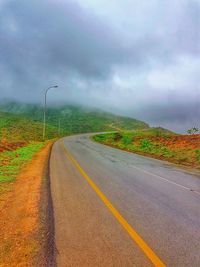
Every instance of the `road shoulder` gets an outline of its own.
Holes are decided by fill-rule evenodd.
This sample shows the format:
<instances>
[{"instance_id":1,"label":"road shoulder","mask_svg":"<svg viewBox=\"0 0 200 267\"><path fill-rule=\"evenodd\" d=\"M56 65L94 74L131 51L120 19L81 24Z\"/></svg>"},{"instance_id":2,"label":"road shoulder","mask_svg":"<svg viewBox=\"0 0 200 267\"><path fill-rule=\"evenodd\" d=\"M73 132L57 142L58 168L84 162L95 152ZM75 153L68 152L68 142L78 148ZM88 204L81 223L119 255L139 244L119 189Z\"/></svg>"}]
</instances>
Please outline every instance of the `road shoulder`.
<instances>
[{"instance_id":1,"label":"road shoulder","mask_svg":"<svg viewBox=\"0 0 200 267\"><path fill-rule=\"evenodd\" d=\"M34 156L30 163L25 166L13 184L11 190L4 194L1 200L1 208L0 212L1 216L0 226L1 230L0 239L0 266L45 266L47 254L46 256L47 247L46 242L49 229L46 225L46 220L49 219L49 199L47 175L48 173L48 160L52 144L50 143Z\"/></svg>"}]
</instances>

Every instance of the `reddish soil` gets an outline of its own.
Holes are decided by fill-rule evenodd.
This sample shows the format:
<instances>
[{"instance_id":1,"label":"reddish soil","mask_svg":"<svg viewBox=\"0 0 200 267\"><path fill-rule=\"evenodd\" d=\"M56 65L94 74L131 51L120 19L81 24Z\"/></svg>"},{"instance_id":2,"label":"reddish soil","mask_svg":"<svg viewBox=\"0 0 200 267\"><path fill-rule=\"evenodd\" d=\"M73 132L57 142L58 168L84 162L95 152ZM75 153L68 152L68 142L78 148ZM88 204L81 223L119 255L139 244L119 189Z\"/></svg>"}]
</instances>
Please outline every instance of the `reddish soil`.
<instances>
[{"instance_id":1,"label":"reddish soil","mask_svg":"<svg viewBox=\"0 0 200 267\"><path fill-rule=\"evenodd\" d=\"M15 150L20 147L24 146L28 143L27 142L23 141L14 142L0 141L0 152L9 151Z\"/></svg>"},{"instance_id":2,"label":"reddish soil","mask_svg":"<svg viewBox=\"0 0 200 267\"><path fill-rule=\"evenodd\" d=\"M200 134L197 134L193 135L177 135L166 137L149 137L148 135L148 140L151 140L152 142L159 143L170 148L171 149L185 149L183 148L190 149L200 149ZM145 138L140 138L140 140L143 139Z\"/></svg>"},{"instance_id":3,"label":"reddish soil","mask_svg":"<svg viewBox=\"0 0 200 267\"><path fill-rule=\"evenodd\" d=\"M1 195L0 202L0 218L1 216L0 225L0 266L10 267L23 266L45 266L41 263L36 262L36 258L40 255L42 250L40 237L38 237L44 233L40 233L40 207L42 179L44 176L51 144L50 144L35 155L31 162L26 166L13 184L9 191Z\"/></svg>"}]
</instances>

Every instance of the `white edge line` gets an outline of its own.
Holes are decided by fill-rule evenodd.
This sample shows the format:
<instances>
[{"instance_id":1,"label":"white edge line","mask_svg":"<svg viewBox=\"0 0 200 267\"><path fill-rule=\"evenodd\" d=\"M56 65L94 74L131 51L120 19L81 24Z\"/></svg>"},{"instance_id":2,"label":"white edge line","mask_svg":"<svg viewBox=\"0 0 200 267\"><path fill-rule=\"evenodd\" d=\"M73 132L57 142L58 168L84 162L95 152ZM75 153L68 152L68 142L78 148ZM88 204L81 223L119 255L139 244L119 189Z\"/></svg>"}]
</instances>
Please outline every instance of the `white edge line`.
<instances>
[{"instance_id":1,"label":"white edge line","mask_svg":"<svg viewBox=\"0 0 200 267\"><path fill-rule=\"evenodd\" d=\"M200 195L200 192L197 191L190 188L177 183L169 180L159 175L154 174L143 169L133 166L133 168L134 168L143 172L150 175L155 177L166 182L173 184L179 187L192 192L197 194Z\"/></svg>"}]
</instances>

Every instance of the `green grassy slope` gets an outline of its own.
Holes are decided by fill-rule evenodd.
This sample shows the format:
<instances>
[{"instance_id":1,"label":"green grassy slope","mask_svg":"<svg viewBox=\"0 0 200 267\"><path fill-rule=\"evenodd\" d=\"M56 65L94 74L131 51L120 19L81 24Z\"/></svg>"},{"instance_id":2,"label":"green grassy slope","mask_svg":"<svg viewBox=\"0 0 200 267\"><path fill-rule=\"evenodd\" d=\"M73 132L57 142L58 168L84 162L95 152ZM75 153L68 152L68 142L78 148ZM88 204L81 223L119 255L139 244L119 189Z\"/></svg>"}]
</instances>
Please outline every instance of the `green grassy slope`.
<instances>
[{"instance_id":1,"label":"green grassy slope","mask_svg":"<svg viewBox=\"0 0 200 267\"><path fill-rule=\"evenodd\" d=\"M32 142L22 147L18 147L17 149L9 151L5 151L1 153L0 154L0 194L2 190L1 185L2 182L10 182L14 181L16 177L22 168L33 156L38 151L45 146L45 142Z\"/></svg>"},{"instance_id":2,"label":"green grassy slope","mask_svg":"<svg viewBox=\"0 0 200 267\"><path fill-rule=\"evenodd\" d=\"M76 133L96 132L101 131L126 130L142 129L150 127L145 123L135 119L116 115L95 109L90 109L88 108L69 105L61 105L63 106L51 107L47 108L47 123L57 128L58 130L59 121L60 119L61 131L61 135ZM22 104L14 102L10 102L0 106L0 110L22 115L27 118L29 118L38 122L42 122L43 117L43 110L42 106L33 104Z\"/></svg>"},{"instance_id":3,"label":"green grassy slope","mask_svg":"<svg viewBox=\"0 0 200 267\"><path fill-rule=\"evenodd\" d=\"M0 111L0 140L13 141L11 142L22 141L41 141L42 139L42 128L43 126L41 122L37 122L29 119L21 115L17 115ZM47 139L55 138L57 135L57 128L49 125L47 125L46 131Z\"/></svg>"},{"instance_id":4,"label":"green grassy slope","mask_svg":"<svg viewBox=\"0 0 200 267\"><path fill-rule=\"evenodd\" d=\"M11 113L1 112L0 110L0 194L4 192L6 188L6 183L13 182L25 164L30 161L34 154L47 144L46 142L42 142L42 123L33 121L20 115L16 115ZM56 134L57 128L47 125L46 131L47 135L47 139L55 138Z\"/></svg>"}]
</instances>

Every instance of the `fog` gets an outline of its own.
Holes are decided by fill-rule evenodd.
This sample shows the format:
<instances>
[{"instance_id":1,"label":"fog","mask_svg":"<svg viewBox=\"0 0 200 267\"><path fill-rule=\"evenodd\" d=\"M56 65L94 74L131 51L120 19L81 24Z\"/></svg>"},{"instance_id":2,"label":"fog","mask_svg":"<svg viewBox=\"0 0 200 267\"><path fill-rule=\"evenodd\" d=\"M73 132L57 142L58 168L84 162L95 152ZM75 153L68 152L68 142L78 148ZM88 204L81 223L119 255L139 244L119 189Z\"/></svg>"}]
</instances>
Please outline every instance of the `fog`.
<instances>
[{"instance_id":1,"label":"fog","mask_svg":"<svg viewBox=\"0 0 200 267\"><path fill-rule=\"evenodd\" d=\"M200 0L117 0L113 1L97 0L28 0L0 1L0 99L9 98L27 102L41 103L45 89L51 85L57 84L60 88L49 91L48 98L49 103L55 103L64 102L91 106L144 120L154 126L162 126L176 131L183 132L194 126L200 127Z\"/></svg>"}]
</instances>

